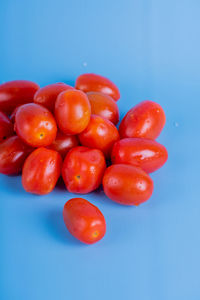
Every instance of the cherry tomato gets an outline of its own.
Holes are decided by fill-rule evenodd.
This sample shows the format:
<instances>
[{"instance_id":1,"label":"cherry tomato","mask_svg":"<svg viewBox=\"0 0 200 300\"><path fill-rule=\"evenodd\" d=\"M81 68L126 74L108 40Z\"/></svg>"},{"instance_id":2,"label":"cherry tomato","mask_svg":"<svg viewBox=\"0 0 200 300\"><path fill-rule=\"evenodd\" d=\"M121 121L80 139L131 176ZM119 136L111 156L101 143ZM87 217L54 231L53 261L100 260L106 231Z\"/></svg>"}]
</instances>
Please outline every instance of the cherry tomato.
<instances>
[{"instance_id":1,"label":"cherry tomato","mask_svg":"<svg viewBox=\"0 0 200 300\"><path fill-rule=\"evenodd\" d=\"M53 150L47 149L42 147L35 150L29 155L24 164L22 172L22 184L25 190L28 192L40 195L48 194L53 190L60 175L61 171L62 159L59 153Z\"/></svg>"},{"instance_id":2,"label":"cherry tomato","mask_svg":"<svg viewBox=\"0 0 200 300\"><path fill-rule=\"evenodd\" d=\"M119 138L119 134L117 128L109 121L99 116L93 115L91 115L91 118L89 123L86 129L80 134L79 135L79 139L82 145L91 148L95 148L101 150L105 155L108 158L111 152L113 145Z\"/></svg>"},{"instance_id":3,"label":"cherry tomato","mask_svg":"<svg viewBox=\"0 0 200 300\"><path fill-rule=\"evenodd\" d=\"M112 200L121 204L128 205L138 205L146 201L151 197L153 190L153 182L149 175L141 169L137 167L131 165L121 164L117 164L111 166L106 169L103 179L103 186L105 194Z\"/></svg>"},{"instance_id":4,"label":"cherry tomato","mask_svg":"<svg viewBox=\"0 0 200 300\"><path fill-rule=\"evenodd\" d=\"M140 103L128 111L124 118L123 118L119 127L120 138L132 137L136 137L154 139L158 137L162 130L165 124L166 119L165 114L161 106L154 102L146 100Z\"/></svg>"},{"instance_id":5,"label":"cherry tomato","mask_svg":"<svg viewBox=\"0 0 200 300\"><path fill-rule=\"evenodd\" d=\"M55 141L49 146L48 147L48 148L56 151L59 152L64 159L69 150L73 148L78 146L79 145L79 141L76 135L66 135L59 131L58 132Z\"/></svg>"},{"instance_id":6,"label":"cherry tomato","mask_svg":"<svg viewBox=\"0 0 200 300\"><path fill-rule=\"evenodd\" d=\"M120 96L120 93L118 87L111 81L107 78L100 75L95 74L91 73L81 74L76 80L75 87L76 88L85 92L100 92L108 95L112 97L115 101L119 100Z\"/></svg>"},{"instance_id":7,"label":"cherry tomato","mask_svg":"<svg viewBox=\"0 0 200 300\"><path fill-rule=\"evenodd\" d=\"M109 96L102 93L96 92L88 92L87 95L91 105L91 113L105 118L112 122L112 123L116 125L119 121L119 110L117 105L115 101Z\"/></svg>"},{"instance_id":8,"label":"cherry tomato","mask_svg":"<svg viewBox=\"0 0 200 300\"><path fill-rule=\"evenodd\" d=\"M58 95L62 92L66 90L73 90L74 88L64 83L54 83L56 84L51 84L41 88L35 93L34 98L34 102L38 104L40 104L44 106L52 112L54 112L55 102Z\"/></svg>"},{"instance_id":9,"label":"cherry tomato","mask_svg":"<svg viewBox=\"0 0 200 300\"><path fill-rule=\"evenodd\" d=\"M165 162L167 161L168 155L167 151L165 147L154 140L149 139L137 138L125 138L115 143L112 150L111 158L113 164L130 164L141 168L148 173L154 172L155 171L164 165Z\"/></svg>"},{"instance_id":10,"label":"cherry tomato","mask_svg":"<svg viewBox=\"0 0 200 300\"><path fill-rule=\"evenodd\" d=\"M35 103L31 103L20 106L17 110L15 118L15 128L18 135L24 141L31 146L36 147L47 146L51 144L56 139L57 128L55 120L51 112L44 107Z\"/></svg>"},{"instance_id":11,"label":"cherry tomato","mask_svg":"<svg viewBox=\"0 0 200 300\"><path fill-rule=\"evenodd\" d=\"M105 159L103 154L100 150L96 149L92 149L80 146L72 149L68 153L64 161L62 169L62 173L63 179L67 188L69 192L75 193L79 193L83 194L88 193L96 189L100 186L103 175L106 168L106 164Z\"/></svg>"},{"instance_id":12,"label":"cherry tomato","mask_svg":"<svg viewBox=\"0 0 200 300\"><path fill-rule=\"evenodd\" d=\"M23 165L26 158L33 150L32 148L27 145L17 136L13 136L11 137L10 137L0 144L0 173L7 175L15 175L20 173Z\"/></svg>"},{"instance_id":13,"label":"cherry tomato","mask_svg":"<svg viewBox=\"0 0 200 300\"><path fill-rule=\"evenodd\" d=\"M63 133L68 134L77 134L83 131L87 126L89 122L91 113L91 107L88 99L86 94L81 91L73 90L68 90L68 91L61 92L57 98L55 105L55 115L57 122L58 126Z\"/></svg>"},{"instance_id":14,"label":"cherry tomato","mask_svg":"<svg viewBox=\"0 0 200 300\"><path fill-rule=\"evenodd\" d=\"M39 86L35 83L30 81L24 80L14 80L16 81L11 81L4 83L0 85L0 110L9 114L18 106L22 104L28 103L33 101L33 98L35 93L39 88Z\"/></svg>"},{"instance_id":15,"label":"cherry tomato","mask_svg":"<svg viewBox=\"0 0 200 300\"><path fill-rule=\"evenodd\" d=\"M13 125L8 117L4 113L0 111L0 142L1 142L7 138L8 137L13 135L14 133Z\"/></svg>"},{"instance_id":16,"label":"cherry tomato","mask_svg":"<svg viewBox=\"0 0 200 300\"><path fill-rule=\"evenodd\" d=\"M82 198L73 198L68 201L64 204L63 214L64 222L67 228L72 235L82 242L87 244L91 244L95 243L104 237L106 230L106 222L104 217L100 210L95 206L88 201Z\"/></svg>"}]
</instances>

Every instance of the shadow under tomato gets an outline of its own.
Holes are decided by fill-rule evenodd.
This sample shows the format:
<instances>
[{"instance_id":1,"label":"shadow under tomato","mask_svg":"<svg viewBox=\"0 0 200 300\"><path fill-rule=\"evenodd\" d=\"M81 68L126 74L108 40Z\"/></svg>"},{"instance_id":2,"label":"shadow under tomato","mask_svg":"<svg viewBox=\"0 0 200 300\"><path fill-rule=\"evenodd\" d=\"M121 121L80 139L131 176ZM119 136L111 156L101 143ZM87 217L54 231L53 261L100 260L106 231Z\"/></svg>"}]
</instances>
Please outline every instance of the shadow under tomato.
<instances>
[{"instance_id":1,"label":"shadow under tomato","mask_svg":"<svg viewBox=\"0 0 200 300\"><path fill-rule=\"evenodd\" d=\"M51 211L47 214L47 227L49 232L53 238L57 240L57 241L66 245L74 246L78 246L85 245L71 235L67 229L65 225L63 220L62 209L59 210L55 210Z\"/></svg>"}]
</instances>

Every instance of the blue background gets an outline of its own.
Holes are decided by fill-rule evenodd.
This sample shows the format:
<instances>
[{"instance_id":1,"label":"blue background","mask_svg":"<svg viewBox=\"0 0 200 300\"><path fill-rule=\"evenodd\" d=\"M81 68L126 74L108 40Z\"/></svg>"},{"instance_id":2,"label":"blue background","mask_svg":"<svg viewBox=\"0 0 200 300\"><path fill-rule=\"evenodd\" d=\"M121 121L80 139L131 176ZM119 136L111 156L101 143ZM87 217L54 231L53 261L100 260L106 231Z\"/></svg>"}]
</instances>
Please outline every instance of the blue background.
<instances>
[{"instance_id":1,"label":"blue background","mask_svg":"<svg viewBox=\"0 0 200 300\"><path fill-rule=\"evenodd\" d=\"M81 1L1 0L0 7L0 82L16 79L28 79L38 82L41 86L62 80L73 85L77 75L86 72L94 72L109 77L119 86L121 93L119 104L122 118L126 111L140 101L147 99L155 100L161 104L166 112L167 122L164 130L158 140L169 149L169 162L161 169L151 175L155 181L154 194L149 201L138 207L124 207L111 202L99 190L85 197L99 207L105 215L107 222L107 234L103 240L92 246L83 245L70 236L64 226L62 219L62 209L65 202L73 195L58 187L49 195L40 197L25 193L21 185L21 177L0 176L0 226L1 237L0 258L1 300L62 300L99 299L132 300L200 300L200 227L199 162L200 140L199 132L200 96L200 2L196 0L106 1Z\"/></svg>"}]
</instances>

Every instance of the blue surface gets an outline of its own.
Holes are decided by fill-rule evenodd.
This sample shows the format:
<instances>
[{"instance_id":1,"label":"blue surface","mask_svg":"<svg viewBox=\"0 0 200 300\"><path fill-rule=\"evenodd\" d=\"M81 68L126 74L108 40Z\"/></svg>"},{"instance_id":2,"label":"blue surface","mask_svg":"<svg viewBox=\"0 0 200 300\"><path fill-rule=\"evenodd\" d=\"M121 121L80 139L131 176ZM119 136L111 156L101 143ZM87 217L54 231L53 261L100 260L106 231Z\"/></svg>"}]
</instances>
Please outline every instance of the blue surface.
<instances>
[{"instance_id":1,"label":"blue surface","mask_svg":"<svg viewBox=\"0 0 200 300\"><path fill-rule=\"evenodd\" d=\"M200 233L199 157L200 145L199 129L200 93L199 85L200 81L200 21L199 17L200 5L199 0L139 1L79 1L51 1L43 0L28 1L0 0L0 81L19 79L29 79L37 82L42 86L53 82L62 81L73 84L77 75L86 72L95 72L109 77L119 86L121 93L119 104L121 116L136 103L145 99L158 101L166 111L167 125L158 140L168 148L169 158L167 165L152 175L155 182L155 190L151 199L146 203L138 207L123 207L113 203L100 192L91 193L85 197L99 207L105 215L107 222L107 234L102 241L92 246L83 245L70 236L64 226L62 219L62 209L65 202L73 195L60 188L56 188L50 195L39 197L25 193L21 185L21 177L12 177L0 176L0 218L1 222L0 275L1 279L0 300L7 300L91 300L113 299L118 300L200 300Z\"/></svg>"}]
</instances>

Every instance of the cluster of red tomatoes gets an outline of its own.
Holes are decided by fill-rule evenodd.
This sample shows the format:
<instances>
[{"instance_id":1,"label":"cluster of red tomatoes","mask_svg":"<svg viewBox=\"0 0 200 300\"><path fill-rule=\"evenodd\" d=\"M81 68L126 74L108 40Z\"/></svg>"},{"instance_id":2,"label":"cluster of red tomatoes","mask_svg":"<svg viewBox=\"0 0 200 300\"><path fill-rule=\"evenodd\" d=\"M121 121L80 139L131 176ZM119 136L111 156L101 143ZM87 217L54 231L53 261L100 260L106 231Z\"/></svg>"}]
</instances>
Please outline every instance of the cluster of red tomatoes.
<instances>
[{"instance_id":1,"label":"cluster of red tomatoes","mask_svg":"<svg viewBox=\"0 0 200 300\"><path fill-rule=\"evenodd\" d=\"M116 85L107 78L94 74L83 74L77 78L75 88L63 83L51 84L41 88L35 83L23 80L11 81L0 85L0 174L13 175L22 172L22 185L27 192L43 195L52 192L61 174L68 191L73 193L84 194L94 191L102 184L105 194L112 200L124 205L138 205L149 199L153 191L153 182L148 174L160 168L166 161L168 156L166 148L155 140L163 129L165 122L165 115L161 105L151 101L144 101L129 110L122 120L118 130L116 125L119 121L119 111L116 101L121 97ZM93 243L99 240L104 236L106 229L106 223L103 215L98 208L82 198L74 198L65 203L63 213L64 221L68 229L76 238L86 243Z\"/></svg>"}]
</instances>

